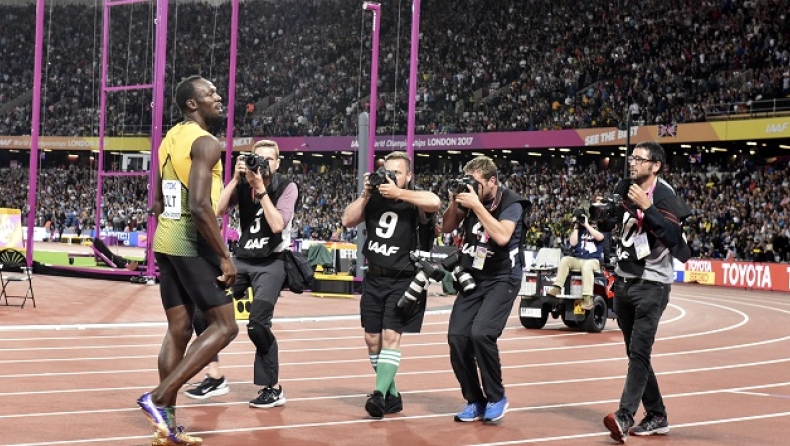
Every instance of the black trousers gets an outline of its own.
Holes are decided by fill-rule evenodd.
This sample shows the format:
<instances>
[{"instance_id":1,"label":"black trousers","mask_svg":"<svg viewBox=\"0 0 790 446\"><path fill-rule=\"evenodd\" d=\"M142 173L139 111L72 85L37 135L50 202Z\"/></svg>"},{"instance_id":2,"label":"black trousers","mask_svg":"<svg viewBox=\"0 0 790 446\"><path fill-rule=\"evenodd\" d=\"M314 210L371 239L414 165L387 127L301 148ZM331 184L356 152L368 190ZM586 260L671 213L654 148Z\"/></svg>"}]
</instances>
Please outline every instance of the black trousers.
<instances>
[{"instance_id":1,"label":"black trousers","mask_svg":"<svg viewBox=\"0 0 790 446\"><path fill-rule=\"evenodd\" d=\"M505 277L479 281L475 289L468 293L461 291L456 298L450 317L448 332L451 365L458 381L464 398L470 403L478 402L483 403L500 401L505 395L502 383L501 365L497 341L505 327L520 285L520 279Z\"/></svg>"},{"instance_id":2,"label":"black trousers","mask_svg":"<svg viewBox=\"0 0 790 446\"><path fill-rule=\"evenodd\" d=\"M253 299L250 310L248 327L253 326L259 330L264 327L270 331L275 306L285 280L285 270L283 260L274 257L266 260L253 263L242 259L235 258L234 262L237 268L239 278L236 280L247 280L253 290ZM256 346L256 352L254 364L254 384L267 387L279 383L279 368L278 345L275 338L268 350L265 354L261 349Z\"/></svg>"},{"instance_id":3,"label":"black trousers","mask_svg":"<svg viewBox=\"0 0 790 446\"><path fill-rule=\"evenodd\" d=\"M618 279L614 287L614 309L621 327L629 360L626 380L620 402L619 412L631 420L637 412L641 400L646 412L666 416L666 411L656 377L651 364L651 354L659 322L668 303L671 285L654 282L644 282L639 279Z\"/></svg>"}]
</instances>

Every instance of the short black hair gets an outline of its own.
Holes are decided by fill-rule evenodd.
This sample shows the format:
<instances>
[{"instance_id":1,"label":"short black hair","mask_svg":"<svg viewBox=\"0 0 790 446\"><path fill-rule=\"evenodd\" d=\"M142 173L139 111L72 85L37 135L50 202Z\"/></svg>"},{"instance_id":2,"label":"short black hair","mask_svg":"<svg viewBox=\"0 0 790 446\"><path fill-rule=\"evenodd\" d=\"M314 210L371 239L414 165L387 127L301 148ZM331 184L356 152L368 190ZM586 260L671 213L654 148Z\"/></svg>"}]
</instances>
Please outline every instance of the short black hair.
<instances>
[{"instance_id":1,"label":"short black hair","mask_svg":"<svg viewBox=\"0 0 790 446\"><path fill-rule=\"evenodd\" d=\"M663 169L666 164L666 155L665 151L662 146L658 143L653 141L646 141L638 143L634 146L634 149L641 148L647 150L650 154L650 159L653 161L657 161L661 163L661 167L659 171Z\"/></svg>"},{"instance_id":2,"label":"short black hair","mask_svg":"<svg viewBox=\"0 0 790 446\"><path fill-rule=\"evenodd\" d=\"M175 102L181 112L185 113L187 110L186 102L190 99L194 99L196 92L194 85L194 82L203 78L199 75L192 75L182 81L177 85L175 93Z\"/></svg>"}]
</instances>

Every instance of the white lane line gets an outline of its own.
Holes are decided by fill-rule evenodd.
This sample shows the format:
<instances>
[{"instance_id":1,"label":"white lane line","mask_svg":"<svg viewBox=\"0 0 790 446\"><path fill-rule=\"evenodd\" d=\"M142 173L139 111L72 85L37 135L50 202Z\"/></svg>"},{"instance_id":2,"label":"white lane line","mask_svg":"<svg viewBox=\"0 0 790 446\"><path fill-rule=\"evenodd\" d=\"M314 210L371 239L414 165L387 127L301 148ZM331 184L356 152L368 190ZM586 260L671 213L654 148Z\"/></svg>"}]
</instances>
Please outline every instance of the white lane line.
<instances>
[{"instance_id":1,"label":"white lane line","mask_svg":"<svg viewBox=\"0 0 790 446\"><path fill-rule=\"evenodd\" d=\"M673 431L677 429L733 423L777 418L790 416L790 412L778 412L759 415L729 418L716 419L703 421L677 424L670 424ZM592 437L605 436L609 436L609 431L601 431L603 432L588 433L573 435L549 437L527 439L488 443L480 443L469 446L500 446L535 443L540 443L558 441Z\"/></svg>"},{"instance_id":2,"label":"white lane line","mask_svg":"<svg viewBox=\"0 0 790 446\"><path fill-rule=\"evenodd\" d=\"M54 347L12 348L0 349L0 352L7 351L62 350L103 349L116 349L120 347L139 348L158 347L161 344L130 344L128 345L110 345ZM109 359L115 360L132 358L137 359L154 358L158 355L146 355L126 356L106 358L96 357L86 358L44 358L17 360L1 360L0 364L22 363L31 362L96 360ZM732 310L744 317L740 323L709 331L695 333L664 338L662 339L677 339L687 337L699 336L731 330L739 327L748 321L748 316L736 310ZM569 336L596 335L583 332L566 333L539 335L530 335L525 337L511 338L500 338L500 341L544 339L561 336ZM307 349L280 350L280 353L291 353L324 351L357 350L359 346L351 347L338 347ZM422 347L446 345L445 342L432 343L410 344L405 342L404 346ZM611 343L602 343L591 345L596 347L620 345L620 341ZM507 326L504 331L517 330L523 330L519 325ZM442 334L442 332L430 332L432 333L408 334L407 339L424 334ZM224 355L250 354L253 352L243 351L241 352L225 352ZM586 348L586 345L567 347L568 348ZM543 350L522 350L518 353ZM346 338L350 340L359 338L353 336ZM719 305L709 304L715 306Z\"/></svg>"},{"instance_id":3,"label":"white lane line","mask_svg":"<svg viewBox=\"0 0 790 446\"><path fill-rule=\"evenodd\" d=\"M161 342L157 343L143 344L110 344L78 345L54 347L26 347L0 348L0 353L5 352L53 351L88 350L97 350L127 348L156 348L161 347ZM542 339L560 336L575 336L586 335L587 333L579 331L567 332L545 332L551 334L541 335L534 333L526 332L522 326L518 325L506 326L503 331L510 331L517 330L529 335L511 339ZM353 336L308 338L284 339L278 339L278 344L298 342L314 342L348 340L359 341L363 339L362 334ZM409 333L404 334L404 339L412 339L424 336L447 335L447 331L437 331L433 332ZM446 341L441 343L417 344L411 345L437 345L446 344ZM247 332L242 329L238 335L245 337ZM274 329L275 335L280 334L280 331ZM295 351L312 351L308 349L302 350L292 350ZM38 341L35 339L30 339L30 341ZM163 335L159 335L160 340ZM325 349L315 349L318 350L327 350ZM246 341L250 338L244 338Z\"/></svg>"},{"instance_id":4,"label":"white lane line","mask_svg":"<svg viewBox=\"0 0 790 446\"><path fill-rule=\"evenodd\" d=\"M656 376L711 372L786 363L790 363L790 358L783 358L756 362L731 364L707 367L656 372ZM609 375L602 377L591 377L516 383L505 382L505 387L512 388L591 383L625 379L626 375ZM0 419L7 418L19 418L39 416L70 415L88 413L121 412L139 409L116 409L58 412L28 413L0 415ZM326 377L290 378L279 380L284 383L293 383L297 382L371 378L376 375L369 373L354 375L337 375L330 378ZM346 398L364 397L366 394L353 394L351 395L343 395L295 398L289 398L290 401L305 401ZM438 388L415 391L405 391L404 394L424 394L450 392L458 392L458 387ZM440 369L399 373L399 376L424 375L452 373L450 369ZM241 402L196 404L191 404L187 407L246 405L246 401ZM742 389L750 389L782 386L789 383L780 383L737 388L728 392L738 391ZM504 367L504 369L528 368L547 365L526 364ZM34 392L20 392L24 395L30 395ZM595 362L613 361L613 358ZM62 393L73 393L74 389ZM589 363L592 361L578 361L582 363ZM251 381L237 383L251 384ZM0 394L0 396L9 396L12 394ZM41 394L54 392L35 392ZM689 394L700 394L700 392L693 392ZM556 363L560 366L565 363ZM144 388L150 389L150 386Z\"/></svg>"},{"instance_id":5,"label":"white lane line","mask_svg":"<svg viewBox=\"0 0 790 446\"><path fill-rule=\"evenodd\" d=\"M57 331L76 330L89 330L135 328L167 328L167 322L136 322L133 323L70 324L9 325L0 327L0 332L23 331L36 331L53 330ZM272 321L273 324L326 322L341 321L359 321L359 315L322 316L279 318L275 317ZM284 329L275 329L280 333L298 332L352 330L362 330L358 325L350 327L343 327ZM13 338L0 339L0 342L6 341L45 340L54 340L71 339L78 340L91 338L91 336L83 337L62 337L44 338L36 337L11 339ZM667 320L662 320L660 324L672 323L685 317L686 311L682 308L671 303L667 306L676 308L680 313L679 315ZM449 315L451 310L427 310L425 317ZM122 338L132 336L158 336L156 335L117 335L115 336L105 336L99 338ZM422 325L447 325L447 319L436 322L426 322ZM239 320L237 325L246 325L247 321ZM519 319L518 315L512 315L507 319ZM560 323L553 324L549 325L564 325Z\"/></svg>"},{"instance_id":6,"label":"white lane line","mask_svg":"<svg viewBox=\"0 0 790 446\"><path fill-rule=\"evenodd\" d=\"M292 425L260 426L247 428L225 429L191 432L196 435L215 434L228 434L260 431L297 429L315 427L327 427L378 422L397 422L445 417L450 418L455 413L442 413L399 417L395 418L386 418L378 420L357 418L350 420L293 424ZM617 403L616 399L602 400L510 408L508 412L520 412L610 404ZM745 421L790 416L790 412L780 412L767 414L732 418L728 418L681 424L673 424L672 428L688 427L702 425L717 424L723 422ZM46 446L60 444L77 444L144 439L150 439L150 434L146 436L134 436L101 438L33 443L25 443L24 446ZM744 387L712 390L664 395L664 398L676 398L725 393L760 388L784 386L790 384L790 382ZM585 436L595 436L608 434L607 432L579 434ZM116 412L138 411L140 409L120 409ZM542 439L530 439L517 441L538 442ZM543 441L556 441L552 439L558 437L547 437ZM22 444L6 445L7 446L23 446ZM213 406L228 405L230 404L213 404ZM509 443L491 443L491 445L498 444L511 444ZM352 397L365 397L360 394ZM64 412L65 415L77 414ZM449 389L457 392L457 388ZM96 413L101 411L92 411L89 413ZM403 392L405 394L418 392ZM196 407L199 405L191 405L190 407ZM235 404L247 404L245 403L231 403Z\"/></svg>"},{"instance_id":7,"label":"white lane line","mask_svg":"<svg viewBox=\"0 0 790 446\"><path fill-rule=\"evenodd\" d=\"M167 328L167 322L131 322L129 323L97 323L75 324L48 324L26 325L14 325L0 326L0 331L69 330L104 329L133 328ZM272 323L299 323L336 321L359 320L359 315L333 315L331 316L318 316L296 317L274 318ZM428 310L425 315L442 315L449 314L451 310ZM238 321L239 325L247 321Z\"/></svg>"}]
</instances>

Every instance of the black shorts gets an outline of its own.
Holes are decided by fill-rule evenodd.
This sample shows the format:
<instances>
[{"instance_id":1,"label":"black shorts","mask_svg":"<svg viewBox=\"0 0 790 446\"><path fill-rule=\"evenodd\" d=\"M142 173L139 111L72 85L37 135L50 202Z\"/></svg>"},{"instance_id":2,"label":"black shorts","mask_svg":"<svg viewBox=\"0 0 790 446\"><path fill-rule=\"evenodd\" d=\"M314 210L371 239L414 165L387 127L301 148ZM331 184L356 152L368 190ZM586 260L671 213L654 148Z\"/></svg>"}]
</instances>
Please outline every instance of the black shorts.
<instances>
[{"instance_id":1,"label":"black shorts","mask_svg":"<svg viewBox=\"0 0 790 446\"><path fill-rule=\"evenodd\" d=\"M412 277L401 278L381 277L367 275L364 280L364 288L360 303L361 324L366 333L379 333L384 329L389 329L401 333L407 332L412 333L420 332L423 322L426 306L425 292L418 304L409 314L405 314L397 305L398 300L402 297L412 281Z\"/></svg>"},{"instance_id":2,"label":"black shorts","mask_svg":"<svg viewBox=\"0 0 790 446\"><path fill-rule=\"evenodd\" d=\"M216 279L222 274L218 257L189 257L173 256L156 252L155 256L157 264L160 270L160 293L163 306L165 310L182 305L192 304L204 311L227 304L232 303L232 297Z\"/></svg>"}]
</instances>

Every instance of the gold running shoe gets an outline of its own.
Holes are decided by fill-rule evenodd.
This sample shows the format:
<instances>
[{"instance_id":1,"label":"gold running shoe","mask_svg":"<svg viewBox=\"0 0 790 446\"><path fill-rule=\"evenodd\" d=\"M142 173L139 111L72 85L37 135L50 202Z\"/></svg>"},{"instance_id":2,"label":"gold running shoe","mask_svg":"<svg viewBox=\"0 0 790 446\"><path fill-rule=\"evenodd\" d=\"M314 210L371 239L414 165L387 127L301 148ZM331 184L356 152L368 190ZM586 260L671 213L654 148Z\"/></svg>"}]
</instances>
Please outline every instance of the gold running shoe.
<instances>
[{"instance_id":1,"label":"gold running shoe","mask_svg":"<svg viewBox=\"0 0 790 446\"><path fill-rule=\"evenodd\" d=\"M176 431L175 437L175 441L170 439L166 436L162 435L159 431L155 431L152 441L152 446L200 446L204 443L202 437L191 436L185 433L183 427L179 426Z\"/></svg>"}]
</instances>

